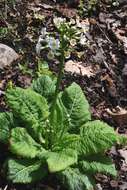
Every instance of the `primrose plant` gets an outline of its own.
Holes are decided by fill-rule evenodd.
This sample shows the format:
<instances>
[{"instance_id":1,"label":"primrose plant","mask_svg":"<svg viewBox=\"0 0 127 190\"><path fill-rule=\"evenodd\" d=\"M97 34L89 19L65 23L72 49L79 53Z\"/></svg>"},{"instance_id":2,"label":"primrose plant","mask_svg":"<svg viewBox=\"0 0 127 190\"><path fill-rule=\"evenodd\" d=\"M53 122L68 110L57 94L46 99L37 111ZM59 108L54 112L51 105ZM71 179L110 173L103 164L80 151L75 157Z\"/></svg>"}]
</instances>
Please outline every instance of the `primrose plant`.
<instances>
[{"instance_id":1,"label":"primrose plant","mask_svg":"<svg viewBox=\"0 0 127 190\"><path fill-rule=\"evenodd\" d=\"M6 173L7 179L15 183L31 183L42 179L51 174L55 176L59 181L59 182L65 189L72 190L92 190L94 187L94 175L99 172L115 176L117 175L115 167L110 158L106 156L105 152L117 143L125 143L126 137L118 135L109 125L99 120L92 121L88 102L79 85L75 83L73 83L62 91L59 91L60 84L63 72L65 57L65 53L70 44L70 40L74 38L75 32L66 24L63 21L58 28L59 38L60 43L58 51L59 53L58 60L59 58L59 71L57 80L47 75L43 75L33 82L30 88L25 89L17 87L8 87L6 93L6 102L10 109L10 112L6 112L0 113L0 141L8 145L9 155L4 165Z\"/></svg>"}]
</instances>

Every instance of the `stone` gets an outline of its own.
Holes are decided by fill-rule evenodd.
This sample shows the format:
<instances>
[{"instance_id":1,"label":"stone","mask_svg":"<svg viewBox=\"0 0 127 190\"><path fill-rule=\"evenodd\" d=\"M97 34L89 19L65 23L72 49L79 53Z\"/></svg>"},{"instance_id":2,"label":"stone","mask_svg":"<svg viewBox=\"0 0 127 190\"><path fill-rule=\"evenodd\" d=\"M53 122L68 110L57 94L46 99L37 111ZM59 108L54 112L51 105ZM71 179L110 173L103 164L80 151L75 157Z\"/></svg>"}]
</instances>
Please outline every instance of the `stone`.
<instances>
[{"instance_id":1,"label":"stone","mask_svg":"<svg viewBox=\"0 0 127 190\"><path fill-rule=\"evenodd\" d=\"M8 46L4 44L0 43L0 69L2 69L6 66L9 66L10 65L19 58L19 56L13 49Z\"/></svg>"}]
</instances>

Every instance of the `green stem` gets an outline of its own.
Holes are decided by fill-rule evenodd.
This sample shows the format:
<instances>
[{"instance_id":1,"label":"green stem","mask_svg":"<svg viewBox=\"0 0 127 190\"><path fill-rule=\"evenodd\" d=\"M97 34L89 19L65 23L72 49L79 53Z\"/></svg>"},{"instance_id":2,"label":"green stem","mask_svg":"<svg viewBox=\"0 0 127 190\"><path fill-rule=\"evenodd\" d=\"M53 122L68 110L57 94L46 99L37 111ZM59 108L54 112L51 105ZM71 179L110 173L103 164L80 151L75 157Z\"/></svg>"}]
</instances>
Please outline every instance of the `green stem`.
<instances>
[{"instance_id":1,"label":"green stem","mask_svg":"<svg viewBox=\"0 0 127 190\"><path fill-rule=\"evenodd\" d=\"M52 124L51 128L50 129L51 133L50 134L50 138L49 142L50 141L54 140L54 132L52 132L52 131L54 127L52 129L52 127L54 124L54 119L55 109L57 101L58 96L59 94L59 90L63 74L64 65L65 59L65 51L63 47L64 41L62 40L64 40L62 37L61 44L61 52L60 59L59 68L57 80L55 92L53 102L51 106L50 119L50 120ZM53 141L52 143L51 141L49 146L53 144Z\"/></svg>"},{"instance_id":2,"label":"green stem","mask_svg":"<svg viewBox=\"0 0 127 190\"><path fill-rule=\"evenodd\" d=\"M56 87L54 100L53 107L55 107L58 95L61 82L63 73L64 61L64 51L61 55L61 59L59 67L59 71L58 76Z\"/></svg>"},{"instance_id":3,"label":"green stem","mask_svg":"<svg viewBox=\"0 0 127 190\"><path fill-rule=\"evenodd\" d=\"M59 92L59 90L62 78L63 74L63 71L65 59L64 51L65 50L61 49L61 54L59 68L58 76L56 86L54 97L53 103L51 109L51 114L53 117L54 113L54 112L57 100Z\"/></svg>"}]
</instances>

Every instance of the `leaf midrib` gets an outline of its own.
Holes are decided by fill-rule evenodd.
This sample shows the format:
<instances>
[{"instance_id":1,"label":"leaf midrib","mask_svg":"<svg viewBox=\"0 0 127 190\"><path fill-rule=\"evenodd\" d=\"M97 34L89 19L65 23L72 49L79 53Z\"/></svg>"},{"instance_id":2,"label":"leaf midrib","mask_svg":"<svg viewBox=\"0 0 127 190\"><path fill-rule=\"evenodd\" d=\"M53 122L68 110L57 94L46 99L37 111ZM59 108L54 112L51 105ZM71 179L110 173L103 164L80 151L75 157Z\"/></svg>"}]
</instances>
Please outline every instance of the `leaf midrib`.
<instances>
[{"instance_id":1,"label":"leaf midrib","mask_svg":"<svg viewBox=\"0 0 127 190\"><path fill-rule=\"evenodd\" d=\"M16 179L16 176L20 174L22 172L30 168L37 166L40 162L37 162L36 165L33 166L33 164L29 166L24 168L18 172L14 175Z\"/></svg>"}]
</instances>

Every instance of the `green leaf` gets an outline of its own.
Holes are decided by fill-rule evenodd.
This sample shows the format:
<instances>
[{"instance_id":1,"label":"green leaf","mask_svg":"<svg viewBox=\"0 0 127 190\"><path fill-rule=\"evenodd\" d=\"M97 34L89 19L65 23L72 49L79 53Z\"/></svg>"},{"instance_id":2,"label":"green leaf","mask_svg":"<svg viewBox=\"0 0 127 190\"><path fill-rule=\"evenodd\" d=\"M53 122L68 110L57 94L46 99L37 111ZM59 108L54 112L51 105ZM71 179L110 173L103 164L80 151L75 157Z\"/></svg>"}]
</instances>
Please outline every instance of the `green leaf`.
<instances>
[{"instance_id":1,"label":"green leaf","mask_svg":"<svg viewBox=\"0 0 127 190\"><path fill-rule=\"evenodd\" d=\"M126 135L122 135L118 134L119 143L118 141L118 143L122 145L127 145L127 136Z\"/></svg>"},{"instance_id":2,"label":"green leaf","mask_svg":"<svg viewBox=\"0 0 127 190\"><path fill-rule=\"evenodd\" d=\"M53 114L50 114L49 118L50 122L50 126L51 125L54 132L54 136L52 138L52 142L54 142L54 143L59 141L59 139L61 139L63 135L64 134L66 133L69 127L69 124L67 116L66 109L63 104L60 97L62 95L60 94L59 94L54 110Z\"/></svg>"},{"instance_id":3,"label":"green leaf","mask_svg":"<svg viewBox=\"0 0 127 190\"><path fill-rule=\"evenodd\" d=\"M29 132L37 141L40 133L44 130L43 125L43 123L47 118L49 114L48 110L48 106L45 98L40 95L37 93L29 89L25 89L19 88L18 87L13 89L8 89L6 93L6 96L8 104L12 110L16 118L23 121Z\"/></svg>"},{"instance_id":4,"label":"green leaf","mask_svg":"<svg viewBox=\"0 0 127 190\"><path fill-rule=\"evenodd\" d=\"M47 75L52 77L53 75L53 73L49 70L49 66L47 62L42 60L43 59L38 59L38 63L37 67L38 65L37 70L37 74L38 76Z\"/></svg>"},{"instance_id":5,"label":"green leaf","mask_svg":"<svg viewBox=\"0 0 127 190\"><path fill-rule=\"evenodd\" d=\"M28 158L34 158L38 155L40 151L44 151L44 149L39 144L35 142L33 138L28 134L26 129L25 128L21 128L17 127L17 128L12 129L11 133L10 144L10 148L11 152L18 155L19 156L25 157Z\"/></svg>"},{"instance_id":6,"label":"green leaf","mask_svg":"<svg viewBox=\"0 0 127 190\"><path fill-rule=\"evenodd\" d=\"M48 99L52 99L54 95L56 86L56 84L55 86L56 80L51 79L49 76L45 75L42 76L38 78L38 79L34 81L32 86L33 90L40 94L46 98Z\"/></svg>"},{"instance_id":7,"label":"green leaf","mask_svg":"<svg viewBox=\"0 0 127 190\"><path fill-rule=\"evenodd\" d=\"M56 144L54 145L52 149L54 150L52 151L59 151L65 148L69 148L74 149L78 151L79 144L80 138L80 136L79 135L66 133L67 134L62 135L64 136L58 139L57 140Z\"/></svg>"},{"instance_id":8,"label":"green leaf","mask_svg":"<svg viewBox=\"0 0 127 190\"><path fill-rule=\"evenodd\" d=\"M13 126L13 117L12 113L7 112L4 112L0 113L0 141L3 143L8 143L9 138L10 134L10 131Z\"/></svg>"},{"instance_id":9,"label":"green leaf","mask_svg":"<svg viewBox=\"0 0 127 190\"><path fill-rule=\"evenodd\" d=\"M80 87L80 86L75 83L72 83L72 85L65 89L63 93L61 98L64 105L67 111L67 115L69 120L71 129L74 129L74 132L78 130L80 126L89 120L91 120L91 115L89 109L89 105L87 100Z\"/></svg>"},{"instance_id":10,"label":"green leaf","mask_svg":"<svg viewBox=\"0 0 127 190\"><path fill-rule=\"evenodd\" d=\"M13 160L15 159L9 159L7 163L8 166L7 175L8 180L10 180L14 183L29 183L37 181L41 179L47 174L46 169L43 165L44 164L40 161L31 160L23 159L24 160L17 159Z\"/></svg>"},{"instance_id":11,"label":"green leaf","mask_svg":"<svg viewBox=\"0 0 127 190\"><path fill-rule=\"evenodd\" d=\"M109 174L113 176L117 176L117 172L115 168L115 165L113 164L111 159L105 156L101 156L97 155L95 160L91 161L87 160L89 161L81 161L79 164L82 169L82 171L87 172L90 174L94 175L94 174L98 173Z\"/></svg>"},{"instance_id":12,"label":"green leaf","mask_svg":"<svg viewBox=\"0 0 127 190\"><path fill-rule=\"evenodd\" d=\"M101 121L97 120L89 122L88 122L84 125L81 127L80 132L81 139L80 146L80 153L84 155L85 156L87 156L95 154L102 152L102 153L109 149L118 141L118 137L113 128L111 127L107 124Z\"/></svg>"},{"instance_id":13,"label":"green leaf","mask_svg":"<svg viewBox=\"0 0 127 190\"><path fill-rule=\"evenodd\" d=\"M72 190L94 190L93 185L94 185L93 178L91 181L91 176L88 175L88 176L80 172L78 168L69 168L63 171L58 174L58 178L59 178L63 185L67 187L67 189Z\"/></svg>"},{"instance_id":14,"label":"green leaf","mask_svg":"<svg viewBox=\"0 0 127 190\"><path fill-rule=\"evenodd\" d=\"M56 172L58 172L65 169L71 165L75 164L76 162L77 164L77 152L75 150L71 149L67 149L63 150L59 152L52 152L49 154L49 158L47 159L48 167L48 168L51 173Z\"/></svg>"}]
</instances>

